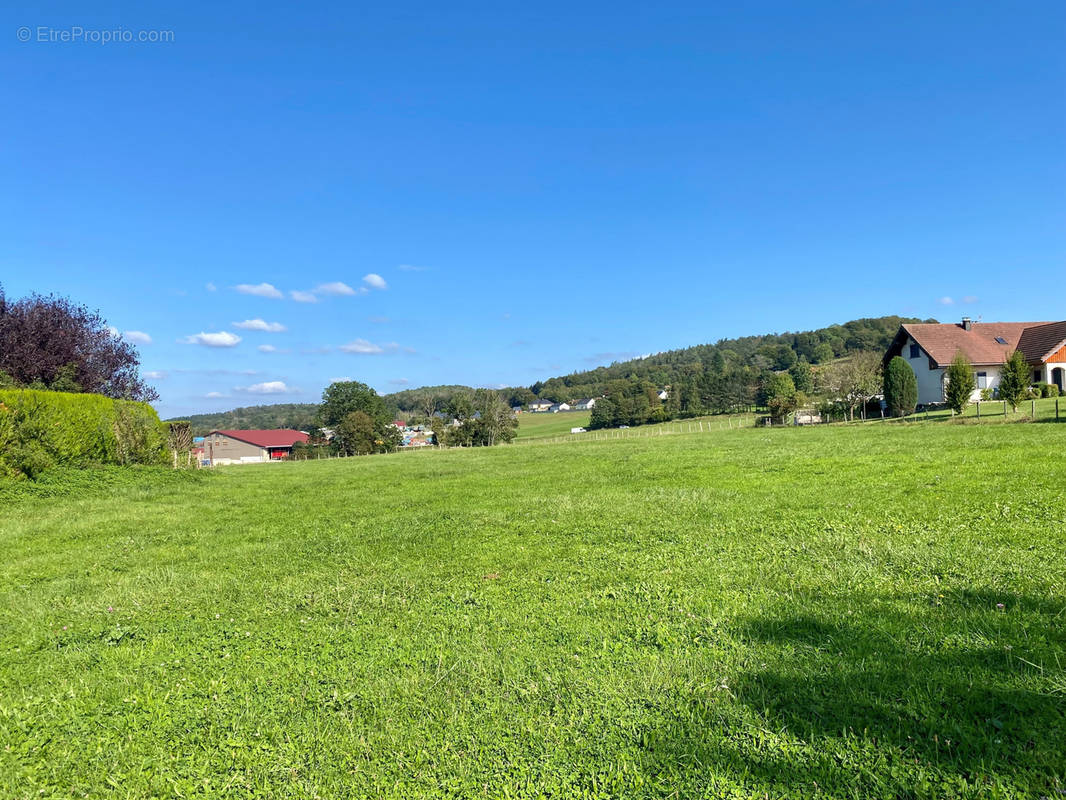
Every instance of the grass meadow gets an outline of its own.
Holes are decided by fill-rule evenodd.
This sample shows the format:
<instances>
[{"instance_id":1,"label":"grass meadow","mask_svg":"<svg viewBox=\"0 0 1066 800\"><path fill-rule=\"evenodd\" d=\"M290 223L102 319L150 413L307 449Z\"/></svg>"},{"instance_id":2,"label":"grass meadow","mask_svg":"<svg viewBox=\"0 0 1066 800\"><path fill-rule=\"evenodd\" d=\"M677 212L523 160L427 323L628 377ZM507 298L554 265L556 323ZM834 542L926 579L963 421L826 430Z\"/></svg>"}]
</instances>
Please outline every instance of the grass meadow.
<instances>
[{"instance_id":1,"label":"grass meadow","mask_svg":"<svg viewBox=\"0 0 1066 800\"><path fill-rule=\"evenodd\" d=\"M550 437L561 435L569 435L572 428L588 426L591 414L590 410L554 413L542 412L524 412L518 415L519 424L516 439L523 440Z\"/></svg>"},{"instance_id":2,"label":"grass meadow","mask_svg":"<svg viewBox=\"0 0 1066 800\"><path fill-rule=\"evenodd\" d=\"M0 797L499 798L1032 798L1060 796L1066 784L1066 425L908 424L761 430L411 453L340 460L223 468L208 474L102 470L0 496Z\"/></svg>"}]
</instances>

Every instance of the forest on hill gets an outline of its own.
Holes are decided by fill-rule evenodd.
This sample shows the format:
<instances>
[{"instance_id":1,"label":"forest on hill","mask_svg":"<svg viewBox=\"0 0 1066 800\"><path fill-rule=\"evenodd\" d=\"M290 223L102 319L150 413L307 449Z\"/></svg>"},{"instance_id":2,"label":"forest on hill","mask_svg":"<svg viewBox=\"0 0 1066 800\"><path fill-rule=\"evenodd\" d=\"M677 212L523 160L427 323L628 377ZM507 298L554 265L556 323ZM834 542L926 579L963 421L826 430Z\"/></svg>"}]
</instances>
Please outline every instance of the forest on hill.
<instances>
[{"instance_id":1,"label":"forest on hill","mask_svg":"<svg viewBox=\"0 0 1066 800\"><path fill-rule=\"evenodd\" d=\"M556 402L564 402L581 397L598 397L604 393L609 382L621 379L642 379L661 387L691 379L710 370L717 372L725 370L784 371L803 360L812 365L820 365L859 352L884 353L901 324L934 321L908 317L886 316L875 318L864 318L815 330L742 337L670 351L553 378L529 386L530 392L537 397Z\"/></svg>"},{"instance_id":2,"label":"forest on hill","mask_svg":"<svg viewBox=\"0 0 1066 800\"><path fill-rule=\"evenodd\" d=\"M291 404L262 405L238 408L222 412L200 414L181 418L190 422L193 435L201 436L215 429L228 430L289 429L309 431L315 424L319 408L317 404Z\"/></svg>"}]
</instances>

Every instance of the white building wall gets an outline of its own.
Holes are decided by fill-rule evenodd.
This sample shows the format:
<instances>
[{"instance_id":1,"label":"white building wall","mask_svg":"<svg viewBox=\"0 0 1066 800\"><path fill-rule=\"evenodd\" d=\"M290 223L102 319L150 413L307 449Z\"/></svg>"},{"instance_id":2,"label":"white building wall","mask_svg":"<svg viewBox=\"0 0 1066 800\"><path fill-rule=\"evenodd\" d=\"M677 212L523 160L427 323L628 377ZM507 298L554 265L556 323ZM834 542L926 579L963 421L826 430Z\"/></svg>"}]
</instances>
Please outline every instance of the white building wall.
<instances>
[{"instance_id":1,"label":"white building wall","mask_svg":"<svg viewBox=\"0 0 1066 800\"><path fill-rule=\"evenodd\" d=\"M983 366L974 368L976 382L977 386L971 398L971 401L976 401L981 399L981 389L986 388L992 390L994 395L998 393L998 389L1002 376L1002 367L996 366ZM979 374L983 372L986 376L985 381L985 386L982 387L982 381Z\"/></svg>"},{"instance_id":2,"label":"white building wall","mask_svg":"<svg viewBox=\"0 0 1066 800\"><path fill-rule=\"evenodd\" d=\"M911 345L918 344L909 336L902 347L901 355L912 368L917 378L918 392L918 404L923 405L943 402L944 398L944 370L939 368L930 369L928 355L919 345L917 358L910 358Z\"/></svg>"}]
</instances>

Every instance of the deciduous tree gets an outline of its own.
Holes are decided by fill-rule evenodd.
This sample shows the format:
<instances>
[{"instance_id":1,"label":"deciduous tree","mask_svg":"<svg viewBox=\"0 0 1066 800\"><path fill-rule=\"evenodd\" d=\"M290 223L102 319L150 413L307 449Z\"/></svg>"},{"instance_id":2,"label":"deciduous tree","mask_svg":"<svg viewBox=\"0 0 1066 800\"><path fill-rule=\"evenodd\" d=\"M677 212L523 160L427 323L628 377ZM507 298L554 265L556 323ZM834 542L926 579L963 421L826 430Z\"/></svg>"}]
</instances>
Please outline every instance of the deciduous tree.
<instances>
[{"instance_id":1,"label":"deciduous tree","mask_svg":"<svg viewBox=\"0 0 1066 800\"><path fill-rule=\"evenodd\" d=\"M777 422L785 422L788 415L796 409L799 396L792 378L788 372L772 374L766 379L766 384L763 388L766 398L766 403L772 418Z\"/></svg>"},{"instance_id":2,"label":"deciduous tree","mask_svg":"<svg viewBox=\"0 0 1066 800\"><path fill-rule=\"evenodd\" d=\"M350 414L357 411L364 413L377 423L384 424L391 420L386 404L376 391L364 383L351 381L333 383L323 391L322 402L319 409L319 416L323 427L336 428Z\"/></svg>"},{"instance_id":3,"label":"deciduous tree","mask_svg":"<svg viewBox=\"0 0 1066 800\"><path fill-rule=\"evenodd\" d=\"M0 286L0 370L15 384L65 391L81 391L100 394L113 398L152 401L158 399L158 393L141 379L139 372L139 357L136 348L115 332L99 313L62 297L31 295L17 301L8 301Z\"/></svg>"},{"instance_id":4,"label":"deciduous tree","mask_svg":"<svg viewBox=\"0 0 1066 800\"><path fill-rule=\"evenodd\" d=\"M834 364L825 370L826 388L832 399L842 403L849 409L849 418L853 420L855 409L865 403L867 399L876 394L881 385L880 372L880 357L874 352L858 352L840 362Z\"/></svg>"}]
</instances>

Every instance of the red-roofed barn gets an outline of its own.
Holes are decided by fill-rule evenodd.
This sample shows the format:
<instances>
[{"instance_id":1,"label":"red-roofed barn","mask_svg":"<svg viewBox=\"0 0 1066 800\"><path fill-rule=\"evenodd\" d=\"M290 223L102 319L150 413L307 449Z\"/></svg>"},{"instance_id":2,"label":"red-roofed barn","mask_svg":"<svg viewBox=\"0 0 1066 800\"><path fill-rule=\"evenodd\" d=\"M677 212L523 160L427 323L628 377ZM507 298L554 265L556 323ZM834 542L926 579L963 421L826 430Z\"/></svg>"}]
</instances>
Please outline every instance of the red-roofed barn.
<instances>
[{"instance_id":1,"label":"red-roofed barn","mask_svg":"<svg viewBox=\"0 0 1066 800\"><path fill-rule=\"evenodd\" d=\"M973 322L965 317L960 324L903 324L886 353L885 362L898 355L907 360L917 376L919 405L944 402L945 371L960 351L974 366L977 388L972 399L979 400L982 389L995 391L999 385L1003 365L1016 349L1022 352L1031 369L1031 381L1057 384L1060 390L1066 389L1066 322L1018 322L996 323Z\"/></svg>"},{"instance_id":2,"label":"red-roofed barn","mask_svg":"<svg viewBox=\"0 0 1066 800\"><path fill-rule=\"evenodd\" d=\"M293 445L299 442L307 443L309 435L303 432L289 429L277 429L275 430L215 430L206 436L204 442L205 456L212 466L232 464L257 463L287 459L291 454Z\"/></svg>"}]
</instances>

